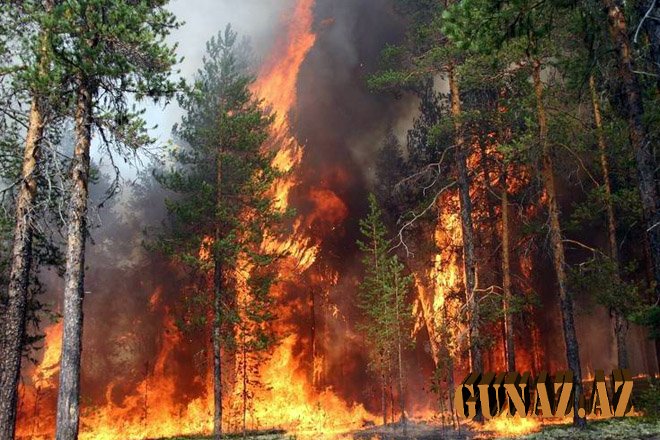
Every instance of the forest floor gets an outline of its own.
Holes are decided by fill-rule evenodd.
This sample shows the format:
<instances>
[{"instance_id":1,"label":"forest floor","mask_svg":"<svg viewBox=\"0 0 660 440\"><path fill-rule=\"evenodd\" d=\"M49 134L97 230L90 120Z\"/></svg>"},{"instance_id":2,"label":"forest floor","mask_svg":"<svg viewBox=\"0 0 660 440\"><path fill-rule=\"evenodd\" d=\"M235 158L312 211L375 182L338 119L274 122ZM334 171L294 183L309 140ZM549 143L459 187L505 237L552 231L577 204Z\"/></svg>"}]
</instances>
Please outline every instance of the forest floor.
<instances>
[{"instance_id":1,"label":"forest floor","mask_svg":"<svg viewBox=\"0 0 660 440\"><path fill-rule=\"evenodd\" d=\"M506 437L498 436L488 432L463 429L459 432L450 428L444 429L436 425L412 422L407 425L405 429L399 425L392 425L385 427L373 427L342 436L343 439L364 440L432 440L445 439L452 440L511 439L524 440L660 440L660 419L638 418L625 418L590 422L587 428L583 430L578 430L569 425L546 425L541 432L513 437ZM301 438L282 431L264 431L260 432L247 433L245 437L241 434L230 434L223 437L229 440L233 439L260 440L317 440L322 438L317 436ZM160 440L207 440L213 438L208 436L188 436Z\"/></svg>"},{"instance_id":2,"label":"forest floor","mask_svg":"<svg viewBox=\"0 0 660 440\"><path fill-rule=\"evenodd\" d=\"M548 426L539 432L522 436L516 437L517 440L567 440L571 439L582 440L660 440L660 418L625 418L623 419L615 419L595 421L589 423L586 429L582 430L576 429L569 425L562 425Z\"/></svg>"},{"instance_id":3,"label":"forest floor","mask_svg":"<svg viewBox=\"0 0 660 440\"><path fill-rule=\"evenodd\" d=\"M437 426L420 423L410 423L406 433L399 427L390 427L386 428L378 427L354 433L352 439L357 440L426 440L449 439L464 440L499 439L534 440L660 440L660 418L625 418L596 421L590 422L585 430L576 429L569 425L545 425L541 431L535 433L510 437L498 435L492 432L471 430L464 428L459 432L450 428L443 429Z\"/></svg>"}]
</instances>

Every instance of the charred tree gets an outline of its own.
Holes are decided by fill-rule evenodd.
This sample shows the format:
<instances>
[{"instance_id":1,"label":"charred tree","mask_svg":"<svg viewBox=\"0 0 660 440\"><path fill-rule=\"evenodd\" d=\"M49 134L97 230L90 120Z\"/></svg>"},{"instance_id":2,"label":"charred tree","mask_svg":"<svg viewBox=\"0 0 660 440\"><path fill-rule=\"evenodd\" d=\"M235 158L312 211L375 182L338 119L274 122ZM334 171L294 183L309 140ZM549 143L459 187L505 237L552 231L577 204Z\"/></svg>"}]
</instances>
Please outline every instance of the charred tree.
<instances>
[{"instance_id":1,"label":"charred tree","mask_svg":"<svg viewBox=\"0 0 660 440\"><path fill-rule=\"evenodd\" d=\"M543 185L547 198L547 206L549 218L550 238L554 271L556 275L561 315L568 367L572 371L575 391L574 407L578 409L578 402L582 389L582 383L579 348L575 328L572 293L568 290L565 255L563 240L559 217L560 213L555 183L553 154L548 136L548 124L544 101L544 88L541 78L541 61L535 58L532 62L532 71L539 129L539 139L541 150L541 176ZM579 417L576 409L574 413L574 423L580 426L585 426L585 419Z\"/></svg>"}]
</instances>

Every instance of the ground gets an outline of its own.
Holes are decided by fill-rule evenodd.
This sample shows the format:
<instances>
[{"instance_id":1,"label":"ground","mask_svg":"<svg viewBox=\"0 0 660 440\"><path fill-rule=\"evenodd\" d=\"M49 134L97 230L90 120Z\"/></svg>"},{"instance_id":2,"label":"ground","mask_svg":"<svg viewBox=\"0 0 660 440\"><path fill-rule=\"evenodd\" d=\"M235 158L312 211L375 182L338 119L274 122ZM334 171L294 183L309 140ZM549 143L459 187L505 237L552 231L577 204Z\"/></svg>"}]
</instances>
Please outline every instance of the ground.
<instances>
[{"instance_id":1,"label":"ground","mask_svg":"<svg viewBox=\"0 0 660 440\"><path fill-rule=\"evenodd\" d=\"M460 432L423 423L410 423L405 429L401 426L379 427L373 427L347 435L342 439L365 440L429 440L448 439L465 440L494 439L541 440L660 440L660 419L640 418L625 418L591 422L585 430L577 430L568 425L558 425L546 426L541 432L515 437L503 437L492 433L475 431L463 429ZM242 434L226 435L226 439L267 440L306 440L278 431L270 431L247 434L244 438ZM206 440L212 438L207 436L194 436L190 437L179 437L160 440Z\"/></svg>"},{"instance_id":2,"label":"ground","mask_svg":"<svg viewBox=\"0 0 660 440\"><path fill-rule=\"evenodd\" d=\"M623 419L615 419L591 422L585 430L577 430L569 426L551 426L538 433L517 437L517 440L567 440L571 439L584 440L660 440L660 419L630 418Z\"/></svg>"}]
</instances>

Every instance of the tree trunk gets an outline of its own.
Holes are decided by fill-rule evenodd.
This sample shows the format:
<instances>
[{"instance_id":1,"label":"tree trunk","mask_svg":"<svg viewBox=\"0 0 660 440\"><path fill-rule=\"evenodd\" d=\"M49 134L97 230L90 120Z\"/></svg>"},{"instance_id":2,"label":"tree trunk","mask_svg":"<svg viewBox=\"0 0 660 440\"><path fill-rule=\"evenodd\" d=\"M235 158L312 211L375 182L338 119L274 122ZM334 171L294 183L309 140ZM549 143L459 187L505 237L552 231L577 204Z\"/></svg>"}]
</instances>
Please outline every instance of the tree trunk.
<instances>
[{"instance_id":1,"label":"tree trunk","mask_svg":"<svg viewBox=\"0 0 660 440\"><path fill-rule=\"evenodd\" d=\"M213 308L214 312L213 327L213 375L214 397L214 439L219 440L222 435L222 414L223 410L222 405L222 377L221 354L221 322L222 316L221 293L222 278L221 271L221 264L216 256L214 272L214 291Z\"/></svg>"},{"instance_id":2,"label":"tree trunk","mask_svg":"<svg viewBox=\"0 0 660 440\"><path fill-rule=\"evenodd\" d=\"M574 402L574 423L580 427L585 426L585 419L578 417L577 409L582 388L579 348L575 330L572 293L568 291L564 248L559 218L559 210L555 185L553 159L550 144L548 140L548 131L547 118L543 98L543 85L541 81L541 64L539 60L533 60L533 78L537 107L539 130L539 139L541 147L541 175L547 198L548 211L550 228L550 240L552 249L553 263L557 279L564 339L566 347L567 363L569 368L573 373L575 395Z\"/></svg>"},{"instance_id":3,"label":"tree trunk","mask_svg":"<svg viewBox=\"0 0 660 440\"><path fill-rule=\"evenodd\" d=\"M214 440L220 440L222 435L222 396L223 392L222 387L221 344L222 310L222 284L223 280L221 256L219 247L222 231L219 218L222 205L222 151L220 150L217 155L216 162L216 197L217 223L215 232L214 251L214 285L213 308L214 313L213 326L213 366L214 370L213 374L214 392Z\"/></svg>"},{"instance_id":4,"label":"tree trunk","mask_svg":"<svg viewBox=\"0 0 660 440\"><path fill-rule=\"evenodd\" d=\"M641 18L645 17L643 25L649 40L651 62L653 63L656 74L660 75L660 1L656 0L646 0L638 3L638 10ZM659 77L657 84L660 91L660 79Z\"/></svg>"},{"instance_id":5,"label":"tree trunk","mask_svg":"<svg viewBox=\"0 0 660 440\"><path fill-rule=\"evenodd\" d=\"M455 410L454 405L454 395L455 391L454 372L453 358L450 353L447 358L447 375L448 397L448 404L450 412L453 428L460 428L460 423L458 419L458 415Z\"/></svg>"},{"instance_id":6,"label":"tree trunk","mask_svg":"<svg viewBox=\"0 0 660 440\"><path fill-rule=\"evenodd\" d=\"M44 128L44 118L42 106L39 98L33 97L32 101L23 159L21 178L16 204L16 222L14 230L10 276L8 290L8 301L5 320L3 324L3 355L0 360L0 438L10 440L14 438L16 408L18 399L17 392L25 330L29 277L32 259L32 218L37 189L37 178L40 144Z\"/></svg>"},{"instance_id":7,"label":"tree trunk","mask_svg":"<svg viewBox=\"0 0 660 440\"><path fill-rule=\"evenodd\" d=\"M29 278L32 263L33 213L37 190L37 177L40 152L40 145L44 131L44 105L38 91L34 91L32 99L21 172L21 179L16 200L15 222L6 308L3 312L5 317L1 326L2 336L1 341L3 354L0 358L0 439L13 440L15 433L16 413L18 398L18 390L23 344L25 337L26 314L28 298ZM48 70L49 59L45 50L50 41L46 31L42 31L40 38L41 52L39 63L40 73L44 74ZM45 2L45 12L51 12L53 3L49 0Z\"/></svg>"},{"instance_id":8,"label":"tree trunk","mask_svg":"<svg viewBox=\"0 0 660 440\"><path fill-rule=\"evenodd\" d=\"M616 226L617 226L612 199L612 191L611 182L609 174L609 163L607 155L607 148L603 130L601 111L596 88L594 76L590 75L589 81L599 154L605 197L607 217L608 239L610 256L615 264L617 272L614 276L619 277L620 265L618 254L618 248L616 234ZM625 318L620 310L612 309L612 316L613 326L617 347L617 359L619 368L628 368L626 337L628 326Z\"/></svg>"},{"instance_id":9,"label":"tree trunk","mask_svg":"<svg viewBox=\"0 0 660 440\"><path fill-rule=\"evenodd\" d=\"M501 259L502 279L503 299L502 303L503 313L503 331L505 366L508 371L515 371L515 334L513 324L513 314L511 310L512 287L511 272L510 238L509 215L510 210L508 192L508 179L507 164L505 161L501 166L499 182L501 195L500 197L501 211ZM501 115L507 111L505 107L500 104L499 99L504 97L506 93L505 89L500 89L498 95L498 100L496 104L496 113L497 139L499 143L508 143L510 136L510 128L503 127Z\"/></svg>"},{"instance_id":10,"label":"tree trunk","mask_svg":"<svg viewBox=\"0 0 660 440\"><path fill-rule=\"evenodd\" d=\"M75 120L76 141L71 172L71 186L68 223L64 297L62 350L61 354L57 411L56 436L57 440L77 440L79 425L80 366L82 346L85 248L89 174L90 170L90 153L93 95L94 89L86 78L79 78L76 101Z\"/></svg>"},{"instance_id":11,"label":"tree trunk","mask_svg":"<svg viewBox=\"0 0 660 440\"><path fill-rule=\"evenodd\" d=\"M502 239L502 271L503 293L504 334L505 338L505 345L506 365L507 371L516 371L513 320L513 315L511 309L512 288L510 258L510 241L509 218L509 207L507 183L506 172L504 172L502 180L502 193L501 197L502 225L501 237Z\"/></svg>"},{"instance_id":12,"label":"tree trunk","mask_svg":"<svg viewBox=\"0 0 660 440\"><path fill-rule=\"evenodd\" d=\"M634 71L634 63L631 44L628 32L628 28L621 0L603 0L609 16L609 27L611 36L618 53L620 73L624 87L626 98L630 142L635 154L639 184L638 182L654 271L656 297L660 297L660 204L658 200L658 191L655 176L656 165L647 131L643 124L642 118L644 113L641 91L637 77Z\"/></svg>"},{"instance_id":13,"label":"tree trunk","mask_svg":"<svg viewBox=\"0 0 660 440\"><path fill-rule=\"evenodd\" d=\"M461 224L463 245L464 277L466 300L468 307L468 338L470 349L470 367L472 372L482 372L482 357L479 342L479 306L476 296L476 268L474 240L474 229L472 219L472 204L469 192L470 188L467 164L467 156L461 119L461 107L459 87L454 64L449 64L448 69L448 76L450 89L451 107L451 113L454 120L455 138L455 157L457 169L457 178L459 193L461 216Z\"/></svg>"},{"instance_id":14,"label":"tree trunk","mask_svg":"<svg viewBox=\"0 0 660 440\"><path fill-rule=\"evenodd\" d=\"M454 375L454 366L453 355L449 348L449 332L442 330L442 342L446 341L442 349L443 349L446 354L446 364L442 363L445 369L448 392L448 404L452 421L452 425L455 428L459 428L458 416L455 411L453 403L454 401L455 386ZM442 305L441 314L442 312L442 320L444 327L448 326L448 320L447 305L446 303ZM438 368L438 364L436 363L435 367Z\"/></svg>"},{"instance_id":15,"label":"tree trunk","mask_svg":"<svg viewBox=\"0 0 660 440\"><path fill-rule=\"evenodd\" d=\"M381 352L381 406L383 422L383 425L387 425L387 418L386 397L386 390L387 386L386 382L385 361L385 357L383 352Z\"/></svg>"},{"instance_id":16,"label":"tree trunk","mask_svg":"<svg viewBox=\"0 0 660 440\"><path fill-rule=\"evenodd\" d=\"M395 268L394 276L395 276L394 282L395 294L397 329L397 352L398 374L398 384L399 402L402 422L406 421L405 405L404 386L403 387L404 380L402 354L402 343L401 320L399 306L399 281L397 272Z\"/></svg>"},{"instance_id":17,"label":"tree trunk","mask_svg":"<svg viewBox=\"0 0 660 440\"><path fill-rule=\"evenodd\" d=\"M395 408L394 393L393 386L394 382L393 373L391 369L388 376L389 376L388 380L389 384L389 393L390 419L394 424L395 422Z\"/></svg>"},{"instance_id":18,"label":"tree trunk","mask_svg":"<svg viewBox=\"0 0 660 440\"><path fill-rule=\"evenodd\" d=\"M246 426L247 406L248 392L247 388L248 384L247 373L247 350L245 338L245 334L243 332L243 337L242 364L242 394L243 406L242 423L243 439L246 435Z\"/></svg>"}]
</instances>

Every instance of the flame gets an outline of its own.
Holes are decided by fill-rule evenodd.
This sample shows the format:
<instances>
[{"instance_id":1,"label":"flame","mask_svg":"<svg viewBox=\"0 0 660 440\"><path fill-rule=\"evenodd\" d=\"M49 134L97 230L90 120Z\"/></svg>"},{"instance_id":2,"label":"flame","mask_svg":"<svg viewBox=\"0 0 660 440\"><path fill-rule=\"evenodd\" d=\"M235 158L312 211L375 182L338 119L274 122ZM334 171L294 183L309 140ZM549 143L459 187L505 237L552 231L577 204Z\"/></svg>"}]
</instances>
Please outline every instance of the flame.
<instances>
[{"instance_id":1,"label":"flame","mask_svg":"<svg viewBox=\"0 0 660 440\"><path fill-rule=\"evenodd\" d=\"M17 423L16 434L18 438L46 438L40 436L41 431L54 425L55 420L53 412L43 411L42 405L56 396L63 328L63 323L59 322L51 325L44 330L44 350L41 362L37 366L32 365L26 376L26 381L19 384L19 392L20 398L18 412L19 416L29 413L33 423Z\"/></svg>"},{"instance_id":2,"label":"flame","mask_svg":"<svg viewBox=\"0 0 660 440\"><path fill-rule=\"evenodd\" d=\"M433 266L425 272L414 274L418 297L413 311L417 316L422 315L423 319L418 319L417 330L423 321L430 337L431 352L435 362L439 362L441 348L449 349L448 342L440 330L452 332L456 330L448 325L448 320L456 316L460 303L450 294L461 289L462 278L461 259L462 234L458 207L458 194L454 191L449 191L439 197L437 204L438 208L438 218L433 234L434 242L438 251L433 258Z\"/></svg>"},{"instance_id":3,"label":"flame","mask_svg":"<svg viewBox=\"0 0 660 440\"><path fill-rule=\"evenodd\" d=\"M277 113L273 129L277 133L288 132L288 115L290 110L295 107L297 95L296 88L300 68L309 51L313 46L316 40L316 35L312 32L313 16L312 9L314 5L314 0L299 0L293 12L288 25L288 31L285 37L277 42L278 47L275 51L275 55L264 65L254 86L254 91L270 105Z\"/></svg>"},{"instance_id":4,"label":"flame","mask_svg":"<svg viewBox=\"0 0 660 440\"><path fill-rule=\"evenodd\" d=\"M169 367L176 355L175 350L183 338L170 314L166 313L164 317L161 347L151 370L135 387L129 395L116 402L112 395L119 382L113 381L107 386L103 401L92 406L82 406L79 439L88 440L138 439L208 432L212 427L210 407L206 396L194 399L186 403L180 401L177 385L179 379L177 371ZM54 411L56 399L56 383L59 364L62 324L56 324L46 329L46 347L42 360L31 376L32 384L22 389L17 438L50 439L54 437ZM158 290L152 295L152 299L158 295ZM118 381L126 377L119 375ZM35 412L30 414L31 407Z\"/></svg>"},{"instance_id":5,"label":"flame","mask_svg":"<svg viewBox=\"0 0 660 440\"><path fill-rule=\"evenodd\" d=\"M299 344L298 336L280 324L279 333L285 335L266 362L257 368L264 386L254 390L253 404L249 416L252 426L277 426L311 438L333 437L339 433L360 427L363 423L374 419L363 406L347 403L335 394L331 387L317 391L302 368L303 361L295 354L295 346ZM271 136L267 147L278 149L273 164L280 171L288 173L274 184L272 189L278 208L284 210L289 206L289 193L298 183L295 172L303 157L304 148L291 133L290 121L291 111L296 105L296 86L301 65L316 39L312 29L314 0L299 0L293 12L285 39L277 43L278 49L271 60L265 64L253 89L276 113ZM315 207L310 215L296 218L292 226L293 232L286 238L269 237L262 245L264 249L288 254L279 267L280 279L296 283L296 277L314 264L319 251L320 243L306 232L318 221L328 225L339 224L347 215L347 209L343 201L329 189L311 188L308 197ZM288 317L293 307L288 304L288 310L283 307L279 311L282 316ZM276 286L273 293L277 296L281 292ZM314 358L315 371L321 368ZM250 294L242 290L239 295L245 296Z\"/></svg>"},{"instance_id":6,"label":"flame","mask_svg":"<svg viewBox=\"0 0 660 440\"><path fill-rule=\"evenodd\" d=\"M333 438L337 435L362 426L366 422L374 419L361 404L349 405L336 395L330 387L318 392L298 369L301 361L293 355L296 336L291 334L279 344L267 366L261 370L262 380L268 387L257 396L258 403L251 415L252 419L262 423L260 426L276 423L288 430L294 431L298 437L321 438Z\"/></svg>"},{"instance_id":7,"label":"flame","mask_svg":"<svg viewBox=\"0 0 660 440\"><path fill-rule=\"evenodd\" d=\"M498 417L486 421L479 429L491 433L496 437L505 436L516 436L533 433L539 431L542 425L539 420L531 417L522 418L517 415L510 417L505 414L503 414Z\"/></svg>"},{"instance_id":8,"label":"flame","mask_svg":"<svg viewBox=\"0 0 660 440\"><path fill-rule=\"evenodd\" d=\"M163 320L163 329L161 347L153 366L153 370L136 386L132 394L126 397L118 404L112 398L113 391L117 383L112 382L107 386L105 402L95 408L89 408L82 413L80 439L87 440L138 439L204 432L208 432L213 425L207 396L194 399L186 403L180 401L177 387L178 375L175 369L169 367L176 355L175 351L183 338L170 313L165 313Z\"/></svg>"},{"instance_id":9,"label":"flame","mask_svg":"<svg viewBox=\"0 0 660 440\"><path fill-rule=\"evenodd\" d=\"M55 386L51 379L58 373L62 340L63 324L60 322L49 327L45 330L44 341L45 352L42 359L32 375L32 382L41 386Z\"/></svg>"},{"instance_id":10,"label":"flame","mask_svg":"<svg viewBox=\"0 0 660 440\"><path fill-rule=\"evenodd\" d=\"M314 0L298 0L294 10L288 23L288 30L284 36L276 42L275 50L269 60L264 64L251 90L275 111L275 117L270 138L266 146L277 151L273 163L274 167L284 173L289 173L301 162L304 150L291 133L289 123L290 112L295 106L297 98L297 82L300 68L309 51L313 46L316 40L316 35L312 32ZM288 205L288 197L290 190L297 184L296 179L289 175L275 182L273 189L273 194L276 200L276 208L285 209Z\"/></svg>"}]
</instances>

